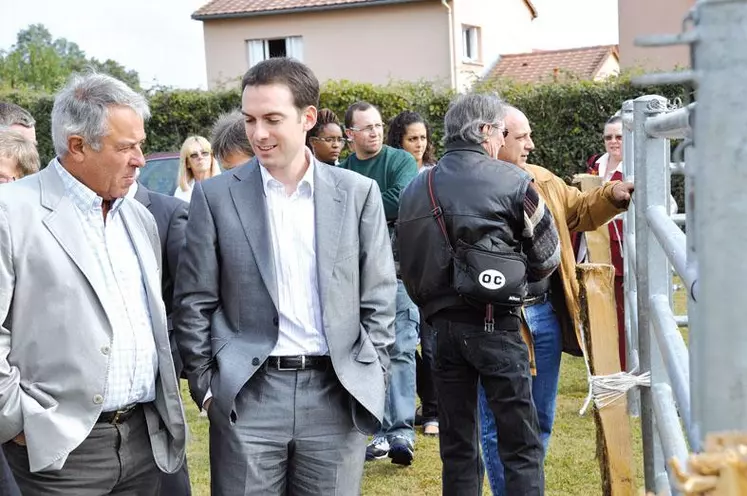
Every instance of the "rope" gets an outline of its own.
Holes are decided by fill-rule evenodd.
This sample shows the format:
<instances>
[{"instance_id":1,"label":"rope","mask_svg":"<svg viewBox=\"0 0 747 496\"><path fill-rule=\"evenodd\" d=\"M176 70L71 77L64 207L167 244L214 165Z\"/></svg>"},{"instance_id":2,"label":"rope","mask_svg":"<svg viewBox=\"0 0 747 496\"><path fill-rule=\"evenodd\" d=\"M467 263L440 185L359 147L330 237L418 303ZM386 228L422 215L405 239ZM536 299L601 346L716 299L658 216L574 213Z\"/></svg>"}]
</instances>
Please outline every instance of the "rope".
<instances>
[{"instance_id":1,"label":"rope","mask_svg":"<svg viewBox=\"0 0 747 496\"><path fill-rule=\"evenodd\" d=\"M596 407L601 410L603 408L626 396L627 392L634 387L644 386L649 387L651 383L651 379L650 372L646 372L640 375L635 375L637 369L631 372L620 372L613 374L602 376L596 376L589 373L587 377L589 385L589 389L587 397L583 406L579 412L580 415L584 415L590 404L593 398ZM589 370L587 362L587 371Z\"/></svg>"}]
</instances>

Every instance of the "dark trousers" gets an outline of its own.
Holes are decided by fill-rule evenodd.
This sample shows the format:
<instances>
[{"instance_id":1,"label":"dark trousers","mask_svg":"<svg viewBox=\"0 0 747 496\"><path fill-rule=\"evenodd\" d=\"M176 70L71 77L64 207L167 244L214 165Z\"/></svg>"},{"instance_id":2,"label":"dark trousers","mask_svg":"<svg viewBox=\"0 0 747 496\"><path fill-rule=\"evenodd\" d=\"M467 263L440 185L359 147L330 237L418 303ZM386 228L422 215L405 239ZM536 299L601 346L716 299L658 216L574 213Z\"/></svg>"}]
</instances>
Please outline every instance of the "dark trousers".
<instances>
[{"instance_id":1,"label":"dark trousers","mask_svg":"<svg viewBox=\"0 0 747 496\"><path fill-rule=\"evenodd\" d=\"M433 420L437 420L438 415L437 410L437 394L433 374L433 368L435 349L434 333L431 325L426 322L421 312L420 327L420 341L421 351L416 356L416 376L417 392L421 402L423 423Z\"/></svg>"},{"instance_id":2,"label":"dark trousers","mask_svg":"<svg viewBox=\"0 0 747 496\"><path fill-rule=\"evenodd\" d=\"M531 381L527 349L518 331L510 330L496 322L496 329L489 333L477 318L472 324L436 318L433 322L436 344L434 375L439 396L438 407L440 430L440 451L442 462L442 487L444 496L482 496L483 467L479 451L477 412L477 390L478 380L482 381L488 403L495 417L500 435L498 449L505 468L507 494L527 496L544 495L543 448L540 440L537 415L531 394Z\"/></svg>"},{"instance_id":3,"label":"dark trousers","mask_svg":"<svg viewBox=\"0 0 747 496\"><path fill-rule=\"evenodd\" d=\"M0 496L21 496L21 494L5 457L2 447L0 447Z\"/></svg>"},{"instance_id":4,"label":"dark trousers","mask_svg":"<svg viewBox=\"0 0 747 496\"><path fill-rule=\"evenodd\" d=\"M155 463L143 410L139 408L135 415L121 424L96 423L88 437L70 453L61 470L31 473L29 467L27 448L11 441L4 444L5 453L22 495L68 496L93 496L110 495L133 496L155 496L159 494L160 472Z\"/></svg>"}]
</instances>

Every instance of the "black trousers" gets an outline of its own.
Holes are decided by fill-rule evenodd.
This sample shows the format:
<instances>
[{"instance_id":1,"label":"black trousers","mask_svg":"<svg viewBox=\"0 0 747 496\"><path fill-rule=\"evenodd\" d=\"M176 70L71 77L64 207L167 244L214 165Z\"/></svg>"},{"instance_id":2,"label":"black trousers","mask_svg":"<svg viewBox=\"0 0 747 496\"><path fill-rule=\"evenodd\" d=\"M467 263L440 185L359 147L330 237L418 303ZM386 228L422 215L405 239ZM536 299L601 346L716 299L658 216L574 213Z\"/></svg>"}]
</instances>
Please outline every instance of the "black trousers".
<instances>
[{"instance_id":1,"label":"black trousers","mask_svg":"<svg viewBox=\"0 0 747 496\"><path fill-rule=\"evenodd\" d=\"M423 423L432 420L437 420L438 415L437 408L437 393L435 385L433 373L433 366L435 354L435 345L434 332L431 325L426 322L421 312L420 323L420 339L421 351L416 354L416 381L417 393L421 400Z\"/></svg>"},{"instance_id":2,"label":"black trousers","mask_svg":"<svg viewBox=\"0 0 747 496\"><path fill-rule=\"evenodd\" d=\"M2 447L0 447L0 496L22 496L5 457Z\"/></svg>"},{"instance_id":3,"label":"black trousers","mask_svg":"<svg viewBox=\"0 0 747 496\"><path fill-rule=\"evenodd\" d=\"M496 321L496 329L489 333L478 319L470 323L435 318L433 322L436 344L434 374L439 395L438 406L440 429L440 452L443 465L442 472L443 496L482 496L483 466L479 454L477 400L477 383L481 381L500 434L498 449L505 468L506 492L512 495L531 496L544 495L543 448L540 440L537 416L531 395L531 375L529 370L528 351L518 330L507 330Z\"/></svg>"}]
</instances>

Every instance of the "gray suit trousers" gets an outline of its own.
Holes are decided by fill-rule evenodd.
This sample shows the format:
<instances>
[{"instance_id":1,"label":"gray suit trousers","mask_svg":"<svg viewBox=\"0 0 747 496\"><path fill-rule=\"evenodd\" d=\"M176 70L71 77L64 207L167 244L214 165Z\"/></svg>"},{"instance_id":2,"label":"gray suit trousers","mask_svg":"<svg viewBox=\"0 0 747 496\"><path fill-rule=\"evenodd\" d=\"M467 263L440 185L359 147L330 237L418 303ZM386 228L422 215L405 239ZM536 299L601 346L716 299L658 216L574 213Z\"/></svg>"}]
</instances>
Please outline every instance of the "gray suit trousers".
<instances>
[{"instance_id":1,"label":"gray suit trousers","mask_svg":"<svg viewBox=\"0 0 747 496\"><path fill-rule=\"evenodd\" d=\"M351 409L352 398L339 382L331 366L326 370L312 370L284 371L265 366L261 367L241 390L236 401L237 419L233 424L211 404L208 413L210 420L210 451L212 496L335 496L349 496L359 494L365 456L366 437L353 427Z\"/></svg>"}]
</instances>

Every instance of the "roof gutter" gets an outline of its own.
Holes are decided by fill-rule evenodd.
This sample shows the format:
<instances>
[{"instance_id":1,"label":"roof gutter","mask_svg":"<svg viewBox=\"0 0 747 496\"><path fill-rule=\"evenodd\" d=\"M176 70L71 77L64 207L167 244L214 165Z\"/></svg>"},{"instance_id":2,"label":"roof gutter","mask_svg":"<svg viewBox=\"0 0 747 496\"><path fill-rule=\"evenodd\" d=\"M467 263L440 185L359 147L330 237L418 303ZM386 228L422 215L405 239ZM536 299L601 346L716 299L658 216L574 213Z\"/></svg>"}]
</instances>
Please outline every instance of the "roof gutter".
<instances>
[{"instance_id":1,"label":"roof gutter","mask_svg":"<svg viewBox=\"0 0 747 496\"><path fill-rule=\"evenodd\" d=\"M447 0L442 0L442 5L447 9L448 13L449 44L450 68L450 81L452 90L456 90L456 63L455 58L454 35L453 14L452 9Z\"/></svg>"},{"instance_id":2,"label":"roof gutter","mask_svg":"<svg viewBox=\"0 0 747 496\"><path fill-rule=\"evenodd\" d=\"M297 13L317 12L333 10L339 10L352 8L371 7L406 3L410 3L423 0L375 0L363 1L363 0L358 3L351 4L331 5L278 9L253 12L238 12L215 14L192 14L191 18L199 21L242 18Z\"/></svg>"}]
</instances>

